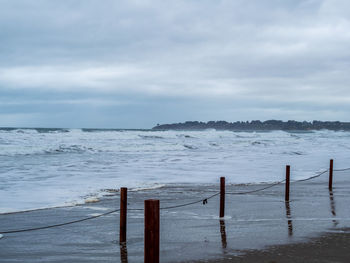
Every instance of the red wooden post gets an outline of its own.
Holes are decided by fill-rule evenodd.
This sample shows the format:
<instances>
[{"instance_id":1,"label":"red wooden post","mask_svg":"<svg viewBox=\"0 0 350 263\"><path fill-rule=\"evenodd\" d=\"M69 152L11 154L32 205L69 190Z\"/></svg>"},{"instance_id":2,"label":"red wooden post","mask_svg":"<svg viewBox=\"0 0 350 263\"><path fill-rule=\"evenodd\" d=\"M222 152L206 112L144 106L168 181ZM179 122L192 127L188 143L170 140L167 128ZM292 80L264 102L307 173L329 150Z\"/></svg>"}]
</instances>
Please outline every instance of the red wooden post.
<instances>
[{"instance_id":1,"label":"red wooden post","mask_svg":"<svg viewBox=\"0 0 350 263\"><path fill-rule=\"evenodd\" d=\"M329 188L330 192L332 190L333 176L333 159L330 160L329 176Z\"/></svg>"},{"instance_id":2,"label":"red wooden post","mask_svg":"<svg viewBox=\"0 0 350 263\"><path fill-rule=\"evenodd\" d=\"M220 177L220 217L224 217L225 213L225 177Z\"/></svg>"},{"instance_id":3,"label":"red wooden post","mask_svg":"<svg viewBox=\"0 0 350 263\"><path fill-rule=\"evenodd\" d=\"M159 200L154 200L145 200L144 203L145 216L144 235L144 263L159 263Z\"/></svg>"},{"instance_id":4,"label":"red wooden post","mask_svg":"<svg viewBox=\"0 0 350 263\"><path fill-rule=\"evenodd\" d=\"M120 243L126 242L126 238L127 222L127 188L123 188L120 188L120 224L119 239Z\"/></svg>"},{"instance_id":5,"label":"red wooden post","mask_svg":"<svg viewBox=\"0 0 350 263\"><path fill-rule=\"evenodd\" d=\"M289 198L290 186L290 167L288 164L286 167L286 175L285 190L285 201L288 202L289 202Z\"/></svg>"}]
</instances>

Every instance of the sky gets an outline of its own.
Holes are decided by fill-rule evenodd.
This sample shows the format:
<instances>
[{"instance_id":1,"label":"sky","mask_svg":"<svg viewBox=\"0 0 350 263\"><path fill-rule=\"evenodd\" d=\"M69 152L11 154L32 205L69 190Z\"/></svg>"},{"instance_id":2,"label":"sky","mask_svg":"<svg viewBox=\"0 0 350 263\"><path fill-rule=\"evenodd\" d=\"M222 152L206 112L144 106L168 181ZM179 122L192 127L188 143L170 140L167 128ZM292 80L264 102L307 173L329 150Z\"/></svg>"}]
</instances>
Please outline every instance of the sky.
<instances>
[{"instance_id":1,"label":"sky","mask_svg":"<svg viewBox=\"0 0 350 263\"><path fill-rule=\"evenodd\" d=\"M128 128L151 128L157 124L197 120L201 121L218 120L235 121L279 119L284 120L331 120L350 121L350 0L173 0L63 0L59 1L41 0L0 0L0 127Z\"/></svg>"}]
</instances>

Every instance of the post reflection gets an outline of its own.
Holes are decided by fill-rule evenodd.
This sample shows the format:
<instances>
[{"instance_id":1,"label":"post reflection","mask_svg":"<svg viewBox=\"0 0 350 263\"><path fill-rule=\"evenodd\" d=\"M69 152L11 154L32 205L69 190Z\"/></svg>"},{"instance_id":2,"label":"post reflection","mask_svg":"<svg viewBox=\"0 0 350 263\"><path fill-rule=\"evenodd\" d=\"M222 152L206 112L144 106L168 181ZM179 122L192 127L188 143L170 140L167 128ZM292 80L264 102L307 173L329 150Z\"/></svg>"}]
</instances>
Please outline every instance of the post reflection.
<instances>
[{"instance_id":1,"label":"post reflection","mask_svg":"<svg viewBox=\"0 0 350 263\"><path fill-rule=\"evenodd\" d=\"M285 202L286 212L286 216L288 220L287 223L288 221L288 235L291 236L293 235L293 226L291 218L292 218L291 215L291 211L289 202Z\"/></svg>"},{"instance_id":2,"label":"post reflection","mask_svg":"<svg viewBox=\"0 0 350 263\"><path fill-rule=\"evenodd\" d=\"M334 200L333 191L331 190L330 189L329 194L330 204L331 212L334 217L336 217L335 201ZM338 221L334 219L333 221L334 225L335 226L336 226L340 223Z\"/></svg>"},{"instance_id":3,"label":"post reflection","mask_svg":"<svg viewBox=\"0 0 350 263\"><path fill-rule=\"evenodd\" d=\"M225 225L225 221L224 220L220 220L220 230L221 236L222 248L224 249L224 253L227 246L226 233Z\"/></svg>"},{"instance_id":4,"label":"post reflection","mask_svg":"<svg viewBox=\"0 0 350 263\"><path fill-rule=\"evenodd\" d=\"M126 242L122 242L121 244L120 242L120 255L121 263L128 263L128 258L127 249Z\"/></svg>"}]
</instances>

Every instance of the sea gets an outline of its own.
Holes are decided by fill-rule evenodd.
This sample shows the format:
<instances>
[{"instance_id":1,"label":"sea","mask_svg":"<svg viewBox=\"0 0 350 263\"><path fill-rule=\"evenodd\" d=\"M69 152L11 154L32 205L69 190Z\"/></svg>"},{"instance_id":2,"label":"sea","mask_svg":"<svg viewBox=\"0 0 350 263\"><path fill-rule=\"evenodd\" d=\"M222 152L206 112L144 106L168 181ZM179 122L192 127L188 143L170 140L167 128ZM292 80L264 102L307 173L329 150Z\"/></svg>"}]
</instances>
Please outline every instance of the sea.
<instances>
[{"instance_id":1,"label":"sea","mask_svg":"<svg viewBox=\"0 0 350 263\"><path fill-rule=\"evenodd\" d=\"M128 187L130 191L139 191L170 186L186 186L193 185L210 186L217 185L220 177L225 176L227 184L256 184L277 182L285 178L285 165L291 165L291 180L297 180L307 178L327 169L329 165L329 159L334 159L336 169L350 167L350 132L344 131L268 131L264 132L242 131L219 131L214 129L199 131L166 131L144 130L96 129L0 128L0 213L7 213L52 207L77 205L97 201L122 187Z\"/></svg>"}]
</instances>

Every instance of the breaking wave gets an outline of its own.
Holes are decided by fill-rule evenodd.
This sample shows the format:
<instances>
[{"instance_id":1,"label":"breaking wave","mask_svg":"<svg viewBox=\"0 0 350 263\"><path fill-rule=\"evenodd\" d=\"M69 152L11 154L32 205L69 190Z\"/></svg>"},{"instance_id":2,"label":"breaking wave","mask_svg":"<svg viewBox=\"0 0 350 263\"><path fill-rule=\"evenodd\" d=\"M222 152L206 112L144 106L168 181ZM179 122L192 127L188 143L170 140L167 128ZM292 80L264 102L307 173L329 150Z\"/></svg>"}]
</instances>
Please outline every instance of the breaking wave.
<instances>
[{"instance_id":1,"label":"breaking wave","mask_svg":"<svg viewBox=\"0 0 350 263\"><path fill-rule=\"evenodd\" d=\"M80 145L71 145L67 146L65 145L61 145L57 148L43 151L47 154L51 154L68 153L79 153L90 152L94 152L97 151L93 149L93 148Z\"/></svg>"},{"instance_id":2,"label":"breaking wave","mask_svg":"<svg viewBox=\"0 0 350 263\"><path fill-rule=\"evenodd\" d=\"M23 134L27 134L44 133L67 133L71 131L70 129L60 128L0 128L0 132L9 132Z\"/></svg>"},{"instance_id":3,"label":"breaking wave","mask_svg":"<svg viewBox=\"0 0 350 263\"><path fill-rule=\"evenodd\" d=\"M99 150L93 149L92 147L88 147L81 145L60 145L56 147L43 149L43 148L35 146L31 147L15 148L4 149L0 152L0 156L26 156L37 155L58 154L70 153L72 154L76 153L77 154L87 153L102 152Z\"/></svg>"},{"instance_id":4,"label":"breaking wave","mask_svg":"<svg viewBox=\"0 0 350 263\"><path fill-rule=\"evenodd\" d=\"M186 147L185 148L193 150L196 149L198 149L198 147L192 145L188 145L186 144L182 146Z\"/></svg>"},{"instance_id":5,"label":"breaking wave","mask_svg":"<svg viewBox=\"0 0 350 263\"><path fill-rule=\"evenodd\" d=\"M137 135L141 138L146 139L165 139L165 138L161 136L151 135Z\"/></svg>"}]
</instances>

